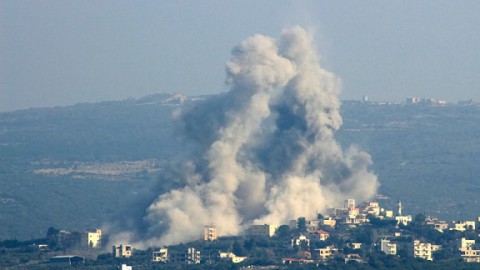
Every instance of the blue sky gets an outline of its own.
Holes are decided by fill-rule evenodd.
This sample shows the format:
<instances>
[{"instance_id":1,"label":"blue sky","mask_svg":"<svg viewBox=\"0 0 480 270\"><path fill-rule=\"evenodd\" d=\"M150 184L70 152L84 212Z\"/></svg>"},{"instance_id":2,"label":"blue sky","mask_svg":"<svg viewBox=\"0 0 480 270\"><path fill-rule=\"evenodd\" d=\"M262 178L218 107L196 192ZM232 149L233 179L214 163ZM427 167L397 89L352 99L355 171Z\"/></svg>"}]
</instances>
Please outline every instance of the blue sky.
<instances>
[{"instance_id":1,"label":"blue sky","mask_svg":"<svg viewBox=\"0 0 480 270\"><path fill-rule=\"evenodd\" d=\"M0 112L33 107L54 106L138 97L154 93L179 92L189 95L209 94L226 91L224 67L232 48L247 37L257 33L277 37L283 28L299 25L314 31L322 65L341 78L343 86L341 99L360 99L364 94L374 101L400 101L408 96L431 97L454 102L472 98L480 102L480 15L480 1L287 1L275 0L253 1L44 1L1 0L0 5Z\"/></svg>"}]
</instances>

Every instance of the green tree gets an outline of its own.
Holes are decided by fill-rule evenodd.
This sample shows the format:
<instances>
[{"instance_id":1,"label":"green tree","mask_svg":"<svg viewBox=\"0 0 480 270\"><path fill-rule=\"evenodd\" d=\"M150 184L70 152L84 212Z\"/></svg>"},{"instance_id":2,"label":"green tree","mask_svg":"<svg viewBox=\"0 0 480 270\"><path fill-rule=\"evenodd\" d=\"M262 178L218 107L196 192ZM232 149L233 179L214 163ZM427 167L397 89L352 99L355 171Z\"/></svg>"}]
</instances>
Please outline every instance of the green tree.
<instances>
[{"instance_id":1,"label":"green tree","mask_svg":"<svg viewBox=\"0 0 480 270\"><path fill-rule=\"evenodd\" d=\"M254 250L257 246L257 244L254 238L252 238L244 242L244 248L250 252Z\"/></svg>"},{"instance_id":2,"label":"green tree","mask_svg":"<svg viewBox=\"0 0 480 270\"><path fill-rule=\"evenodd\" d=\"M54 235L58 233L59 231L59 230L53 227L49 227L47 231L47 237L53 236Z\"/></svg>"},{"instance_id":3,"label":"green tree","mask_svg":"<svg viewBox=\"0 0 480 270\"><path fill-rule=\"evenodd\" d=\"M297 219L297 227L300 232L306 232L307 230L306 221L305 217L301 217Z\"/></svg>"},{"instance_id":4,"label":"green tree","mask_svg":"<svg viewBox=\"0 0 480 270\"><path fill-rule=\"evenodd\" d=\"M414 218L414 226L423 226L425 223L426 217L424 213L421 213L417 214Z\"/></svg>"},{"instance_id":5,"label":"green tree","mask_svg":"<svg viewBox=\"0 0 480 270\"><path fill-rule=\"evenodd\" d=\"M276 235L281 238L285 238L290 236L290 227L287 225L281 225L276 231Z\"/></svg>"}]
</instances>

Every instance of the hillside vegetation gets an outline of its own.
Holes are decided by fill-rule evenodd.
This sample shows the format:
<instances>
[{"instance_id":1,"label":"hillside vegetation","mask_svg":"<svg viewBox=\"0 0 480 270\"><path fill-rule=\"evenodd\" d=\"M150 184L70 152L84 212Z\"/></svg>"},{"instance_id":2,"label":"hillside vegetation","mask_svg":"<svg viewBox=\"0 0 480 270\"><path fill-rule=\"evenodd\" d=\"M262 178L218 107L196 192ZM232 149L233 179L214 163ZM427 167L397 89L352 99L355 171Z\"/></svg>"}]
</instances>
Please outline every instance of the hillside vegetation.
<instances>
[{"instance_id":1,"label":"hillside vegetation","mask_svg":"<svg viewBox=\"0 0 480 270\"><path fill-rule=\"evenodd\" d=\"M163 167L186 146L181 143L175 128L178 124L171 115L184 104L196 101L179 95L154 95L140 99L18 111L0 114L0 239L27 239L45 236L46 228L51 226L75 230L100 226L112 217L121 213L142 189L148 189ZM345 149L350 145L356 145L370 153L374 162L372 169L379 175L381 185L379 193L391 199L392 204L398 199L402 199L405 211L413 214L425 211L445 219L472 218L478 215L480 208L478 201L480 167L476 165L480 157L480 107L455 105L443 106L426 106L382 105L354 102L345 102L342 106L343 126L336 136ZM129 171L115 171L117 165L121 167L124 162L138 166ZM151 164L143 168L136 164Z\"/></svg>"}]
</instances>

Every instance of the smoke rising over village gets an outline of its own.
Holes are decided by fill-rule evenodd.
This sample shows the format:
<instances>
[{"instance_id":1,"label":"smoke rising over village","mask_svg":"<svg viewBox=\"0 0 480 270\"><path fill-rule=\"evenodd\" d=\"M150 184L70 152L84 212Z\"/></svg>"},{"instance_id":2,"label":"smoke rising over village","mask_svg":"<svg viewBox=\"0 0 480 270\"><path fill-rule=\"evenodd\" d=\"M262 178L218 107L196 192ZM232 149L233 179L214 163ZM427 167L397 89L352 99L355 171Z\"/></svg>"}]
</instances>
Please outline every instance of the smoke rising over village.
<instances>
[{"instance_id":1,"label":"smoke rising over village","mask_svg":"<svg viewBox=\"0 0 480 270\"><path fill-rule=\"evenodd\" d=\"M284 30L278 39L260 35L248 38L232 50L232 59L226 64L227 83L230 90L184 109L177 117L185 140L195 145L194 151L179 166L183 167L174 174L184 185L157 196L144 212L142 219L143 228L141 234L127 231L119 235L130 235L130 242L153 246L172 244L197 239L207 224L215 224L220 235L235 235L241 233L244 227L253 224L284 224L301 216L311 217L327 208L336 206L348 198L366 200L375 194L378 186L377 177L368 169L372 162L370 155L351 146L345 150L335 141L334 134L342 124L338 95L340 82L334 75L321 67L313 42L312 34L299 27Z\"/></svg>"}]
</instances>

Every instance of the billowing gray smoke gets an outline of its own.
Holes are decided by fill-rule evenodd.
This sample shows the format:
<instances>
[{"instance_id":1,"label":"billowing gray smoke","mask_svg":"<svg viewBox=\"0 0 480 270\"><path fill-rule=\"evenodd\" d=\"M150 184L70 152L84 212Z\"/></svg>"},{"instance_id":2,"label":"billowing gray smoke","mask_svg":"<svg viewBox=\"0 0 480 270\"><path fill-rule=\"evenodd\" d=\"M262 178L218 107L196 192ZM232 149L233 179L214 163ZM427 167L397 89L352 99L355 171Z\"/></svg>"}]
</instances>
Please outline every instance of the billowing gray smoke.
<instances>
[{"instance_id":1,"label":"billowing gray smoke","mask_svg":"<svg viewBox=\"0 0 480 270\"><path fill-rule=\"evenodd\" d=\"M183 112L179 117L184 125L184 134L197 145L196 152L184 164L182 179L184 186L159 195L147 209L143 218L146 228L140 239L129 239L138 244L159 246L199 239L205 225L215 223L220 235L238 235L246 226L256 223L282 224L302 216L311 217L329 207L336 206L346 198L367 199L374 195L378 186L376 176L367 170L371 162L369 155L352 147L344 152L334 139L334 132L340 128L342 121L339 111L340 104L337 98L339 83L333 74L321 68L310 34L299 26L283 32L278 40L259 35L248 38L232 51L232 58L226 65L227 82L230 86L230 91L203 102Z\"/></svg>"}]
</instances>

